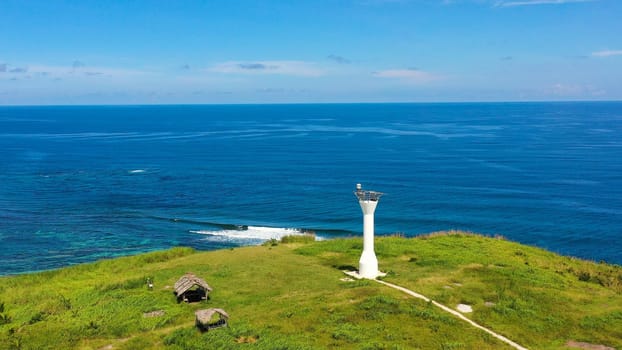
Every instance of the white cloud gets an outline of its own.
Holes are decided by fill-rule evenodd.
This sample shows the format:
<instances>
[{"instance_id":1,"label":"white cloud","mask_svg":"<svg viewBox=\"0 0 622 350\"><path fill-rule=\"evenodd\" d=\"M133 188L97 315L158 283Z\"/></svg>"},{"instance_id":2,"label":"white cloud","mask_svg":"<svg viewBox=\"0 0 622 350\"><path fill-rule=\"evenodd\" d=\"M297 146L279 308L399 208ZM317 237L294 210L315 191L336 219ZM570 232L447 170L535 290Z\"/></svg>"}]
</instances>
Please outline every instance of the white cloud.
<instances>
[{"instance_id":1,"label":"white cloud","mask_svg":"<svg viewBox=\"0 0 622 350\"><path fill-rule=\"evenodd\" d=\"M592 85L570 84L558 83L545 90L547 93L560 97L596 97L605 95L607 92Z\"/></svg>"},{"instance_id":2,"label":"white cloud","mask_svg":"<svg viewBox=\"0 0 622 350\"><path fill-rule=\"evenodd\" d=\"M606 57L613 56L622 55L622 50L604 50L602 51L593 52L591 55L591 56L598 57Z\"/></svg>"},{"instance_id":3,"label":"white cloud","mask_svg":"<svg viewBox=\"0 0 622 350\"><path fill-rule=\"evenodd\" d=\"M302 61L229 61L214 65L207 71L226 74L241 74L264 75L270 74L275 75L287 75L313 77L324 75L325 71L317 66L315 63Z\"/></svg>"},{"instance_id":4,"label":"white cloud","mask_svg":"<svg viewBox=\"0 0 622 350\"><path fill-rule=\"evenodd\" d=\"M401 80L416 83L424 83L434 81L440 79L440 77L431 73L425 71L414 69L391 69L374 72L373 77L398 79Z\"/></svg>"},{"instance_id":5,"label":"white cloud","mask_svg":"<svg viewBox=\"0 0 622 350\"><path fill-rule=\"evenodd\" d=\"M495 6L502 7L510 7L521 6L536 5L557 4L576 3L598 1L596 0L502 0L497 2Z\"/></svg>"},{"instance_id":6,"label":"white cloud","mask_svg":"<svg viewBox=\"0 0 622 350\"><path fill-rule=\"evenodd\" d=\"M45 73L46 76L61 77L65 78L74 77L87 77L100 76L116 78L128 78L148 75L153 73L147 71L132 69L128 69L105 67L88 67L88 70L82 69L83 68L75 69L75 63L71 66L61 66L39 65L37 64L33 65L29 65L28 71L32 73Z\"/></svg>"}]
</instances>

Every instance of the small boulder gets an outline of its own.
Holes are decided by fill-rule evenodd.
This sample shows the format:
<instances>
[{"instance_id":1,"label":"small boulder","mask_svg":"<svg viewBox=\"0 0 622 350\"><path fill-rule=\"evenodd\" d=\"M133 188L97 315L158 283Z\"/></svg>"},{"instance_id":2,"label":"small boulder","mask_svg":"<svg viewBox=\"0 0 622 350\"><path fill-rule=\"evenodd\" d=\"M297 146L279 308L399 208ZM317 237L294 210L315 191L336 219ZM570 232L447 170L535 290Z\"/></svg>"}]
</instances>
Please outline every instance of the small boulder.
<instances>
[{"instance_id":1,"label":"small boulder","mask_svg":"<svg viewBox=\"0 0 622 350\"><path fill-rule=\"evenodd\" d=\"M459 312L464 313L469 313L473 312L473 310L471 306L466 304L458 304L456 308Z\"/></svg>"}]
</instances>

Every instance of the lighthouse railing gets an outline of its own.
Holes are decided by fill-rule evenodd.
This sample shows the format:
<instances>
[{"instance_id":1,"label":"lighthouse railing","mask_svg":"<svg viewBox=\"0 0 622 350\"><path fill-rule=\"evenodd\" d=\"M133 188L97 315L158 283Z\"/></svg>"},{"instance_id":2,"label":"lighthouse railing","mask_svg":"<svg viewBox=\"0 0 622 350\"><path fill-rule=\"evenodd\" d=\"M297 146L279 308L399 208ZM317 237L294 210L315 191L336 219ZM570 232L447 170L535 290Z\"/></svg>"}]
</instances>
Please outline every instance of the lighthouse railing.
<instances>
[{"instance_id":1,"label":"lighthouse railing","mask_svg":"<svg viewBox=\"0 0 622 350\"><path fill-rule=\"evenodd\" d=\"M382 197L383 193L374 191L356 190L358 191L354 191L354 193L358 198L361 201L378 201L381 195Z\"/></svg>"}]
</instances>

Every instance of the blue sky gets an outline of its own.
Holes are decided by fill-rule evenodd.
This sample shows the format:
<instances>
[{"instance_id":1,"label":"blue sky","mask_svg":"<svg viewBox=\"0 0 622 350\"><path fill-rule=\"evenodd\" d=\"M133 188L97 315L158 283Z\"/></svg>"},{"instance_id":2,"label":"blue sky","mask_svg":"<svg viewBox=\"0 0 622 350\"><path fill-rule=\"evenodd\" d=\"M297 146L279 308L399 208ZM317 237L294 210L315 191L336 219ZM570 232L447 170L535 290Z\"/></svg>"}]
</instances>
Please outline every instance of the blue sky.
<instances>
[{"instance_id":1,"label":"blue sky","mask_svg":"<svg viewBox=\"0 0 622 350\"><path fill-rule=\"evenodd\" d=\"M622 100L622 0L422 0L208 1L56 1L3 0L0 6L0 105L97 104L380 102L513 101L570 100Z\"/></svg>"}]
</instances>

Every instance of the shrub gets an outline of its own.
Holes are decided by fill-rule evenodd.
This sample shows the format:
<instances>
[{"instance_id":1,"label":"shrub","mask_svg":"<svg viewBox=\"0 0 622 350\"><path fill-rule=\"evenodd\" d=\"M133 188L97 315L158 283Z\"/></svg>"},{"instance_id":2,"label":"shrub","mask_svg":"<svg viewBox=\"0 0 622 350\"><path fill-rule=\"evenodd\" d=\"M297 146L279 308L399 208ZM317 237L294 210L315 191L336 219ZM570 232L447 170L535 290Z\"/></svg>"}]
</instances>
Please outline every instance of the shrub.
<instances>
[{"instance_id":1,"label":"shrub","mask_svg":"<svg viewBox=\"0 0 622 350\"><path fill-rule=\"evenodd\" d=\"M59 295L59 301L62 308L66 310L70 310L72 307L72 305L70 299L62 295Z\"/></svg>"},{"instance_id":2,"label":"shrub","mask_svg":"<svg viewBox=\"0 0 622 350\"><path fill-rule=\"evenodd\" d=\"M316 238L315 234L310 233L306 233L302 235L288 235L281 238L281 242L285 244L292 243L310 243L315 242Z\"/></svg>"},{"instance_id":3,"label":"shrub","mask_svg":"<svg viewBox=\"0 0 622 350\"><path fill-rule=\"evenodd\" d=\"M112 291L120 289L126 290L140 288L146 286L147 277L138 277L140 278L129 279L122 282L113 283L111 284L103 285L100 290L104 292Z\"/></svg>"},{"instance_id":4,"label":"shrub","mask_svg":"<svg viewBox=\"0 0 622 350\"><path fill-rule=\"evenodd\" d=\"M0 325L2 325L10 323L12 321L11 317L6 314L2 313L1 315L0 313Z\"/></svg>"},{"instance_id":5,"label":"shrub","mask_svg":"<svg viewBox=\"0 0 622 350\"><path fill-rule=\"evenodd\" d=\"M591 274L589 272L583 271L578 274L578 279L585 282L590 281L591 277Z\"/></svg>"},{"instance_id":6,"label":"shrub","mask_svg":"<svg viewBox=\"0 0 622 350\"><path fill-rule=\"evenodd\" d=\"M278 246L279 242L277 239L273 238L269 240L264 242L262 245L263 246L271 247L276 246Z\"/></svg>"},{"instance_id":7,"label":"shrub","mask_svg":"<svg viewBox=\"0 0 622 350\"><path fill-rule=\"evenodd\" d=\"M139 256L138 258L141 262L149 264L151 263L162 262L168 261L173 259L189 255L195 252L194 248L184 247L176 247L168 250L149 253Z\"/></svg>"},{"instance_id":8,"label":"shrub","mask_svg":"<svg viewBox=\"0 0 622 350\"><path fill-rule=\"evenodd\" d=\"M441 345L441 349L444 350L449 350L465 348L463 343L457 342L448 342L446 343L442 343Z\"/></svg>"},{"instance_id":9,"label":"shrub","mask_svg":"<svg viewBox=\"0 0 622 350\"><path fill-rule=\"evenodd\" d=\"M31 324L31 325L44 320L45 319L45 315L43 313L39 312L36 312L31 318L28 323Z\"/></svg>"},{"instance_id":10,"label":"shrub","mask_svg":"<svg viewBox=\"0 0 622 350\"><path fill-rule=\"evenodd\" d=\"M0 325L2 325L7 324L11 322L11 318L5 313L4 314L5 309L5 305L4 302L0 302Z\"/></svg>"},{"instance_id":11,"label":"shrub","mask_svg":"<svg viewBox=\"0 0 622 350\"><path fill-rule=\"evenodd\" d=\"M361 329L358 327L350 323L345 322L336 326L335 330L331 335L333 339L337 340L341 340L349 342L358 342L360 339Z\"/></svg>"}]
</instances>

